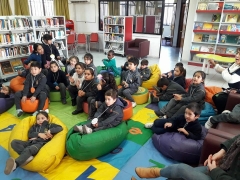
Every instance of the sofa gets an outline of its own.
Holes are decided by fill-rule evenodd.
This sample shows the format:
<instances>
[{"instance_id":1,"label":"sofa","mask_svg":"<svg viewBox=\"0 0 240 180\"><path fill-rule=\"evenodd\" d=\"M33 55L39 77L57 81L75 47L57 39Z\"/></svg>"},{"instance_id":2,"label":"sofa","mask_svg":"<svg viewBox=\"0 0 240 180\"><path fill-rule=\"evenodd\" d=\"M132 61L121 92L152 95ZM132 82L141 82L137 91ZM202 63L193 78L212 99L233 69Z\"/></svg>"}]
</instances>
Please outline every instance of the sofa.
<instances>
[{"instance_id":1,"label":"sofa","mask_svg":"<svg viewBox=\"0 0 240 180\"><path fill-rule=\"evenodd\" d=\"M131 55L138 58L142 58L147 56L148 54L149 56L150 41L149 41L146 39L142 39L136 38L135 40L127 41L126 40L124 48L125 54L126 55Z\"/></svg>"}]
</instances>

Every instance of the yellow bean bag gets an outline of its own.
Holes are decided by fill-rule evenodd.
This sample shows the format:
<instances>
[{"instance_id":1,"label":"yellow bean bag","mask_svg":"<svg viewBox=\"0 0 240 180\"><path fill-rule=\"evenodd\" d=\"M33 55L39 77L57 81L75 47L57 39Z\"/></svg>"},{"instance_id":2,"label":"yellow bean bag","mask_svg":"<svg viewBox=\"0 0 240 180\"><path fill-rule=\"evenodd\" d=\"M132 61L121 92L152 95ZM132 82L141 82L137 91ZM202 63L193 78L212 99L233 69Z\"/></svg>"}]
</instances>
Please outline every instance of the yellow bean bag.
<instances>
[{"instance_id":1,"label":"yellow bean bag","mask_svg":"<svg viewBox=\"0 0 240 180\"><path fill-rule=\"evenodd\" d=\"M38 153L31 162L21 168L30 171L46 173L47 173L54 169L60 162L62 159L64 155L66 150L65 147L66 137L68 130L66 126L56 117L53 115L49 115L49 122L57 124L62 126L63 130L55 135L51 140L42 147ZM30 128L36 121L36 116L30 116L28 117L23 119L20 123L15 126L11 133L9 140L8 149L10 156L16 159L19 155L12 149L11 144L12 140L16 139L26 141L28 140L28 132Z\"/></svg>"},{"instance_id":2,"label":"yellow bean bag","mask_svg":"<svg viewBox=\"0 0 240 180\"><path fill-rule=\"evenodd\" d=\"M132 95L132 97L136 103L138 105L143 104L148 102L149 97L149 93L148 89L147 89L143 87L139 87L137 92L136 93Z\"/></svg>"},{"instance_id":3,"label":"yellow bean bag","mask_svg":"<svg viewBox=\"0 0 240 180\"><path fill-rule=\"evenodd\" d=\"M157 85L157 81L159 80L159 76L161 73L161 71L158 65L157 64L153 64L155 65L149 66L149 68L151 72L151 76L149 80L145 81L143 81L142 86L143 87L148 89L152 89L154 88L152 87Z\"/></svg>"}]
</instances>

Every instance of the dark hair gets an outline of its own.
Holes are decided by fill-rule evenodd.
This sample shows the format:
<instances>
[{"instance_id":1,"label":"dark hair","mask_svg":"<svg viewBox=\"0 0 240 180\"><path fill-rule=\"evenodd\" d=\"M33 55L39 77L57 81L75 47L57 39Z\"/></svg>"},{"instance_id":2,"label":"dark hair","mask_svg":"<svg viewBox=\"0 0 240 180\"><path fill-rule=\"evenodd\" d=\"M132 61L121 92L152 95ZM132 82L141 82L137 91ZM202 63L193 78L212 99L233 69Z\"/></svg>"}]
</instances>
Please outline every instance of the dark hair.
<instances>
[{"instance_id":1,"label":"dark hair","mask_svg":"<svg viewBox=\"0 0 240 180\"><path fill-rule=\"evenodd\" d=\"M170 82L169 79L165 78L167 77L162 77L162 78L158 80L157 85L157 87L163 87L164 85L168 86Z\"/></svg>"},{"instance_id":2,"label":"dark hair","mask_svg":"<svg viewBox=\"0 0 240 180\"><path fill-rule=\"evenodd\" d=\"M149 64L148 60L144 59L141 61L141 65L148 65Z\"/></svg>"},{"instance_id":3,"label":"dark hair","mask_svg":"<svg viewBox=\"0 0 240 180\"><path fill-rule=\"evenodd\" d=\"M114 99L116 99L118 95L118 92L117 91L113 89L110 89L105 92L105 96L110 96Z\"/></svg>"},{"instance_id":4,"label":"dark hair","mask_svg":"<svg viewBox=\"0 0 240 180\"><path fill-rule=\"evenodd\" d=\"M108 53L109 55L109 53L113 55L114 55L115 51L114 53L114 50L109 50Z\"/></svg>"},{"instance_id":5,"label":"dark hair","mask_svg":"<svg viewBox=\"0 0 240 180\"><path fill-rule=\"evenodd\" d=\"M193 77L196 73L200 73L203 81L205 80L206 76L205 72L199 70L199 71L194 72Z\"/></svg>"},{"instance_id":6,"label":"dark hair","mask_svg":"<svg viewBox=\"0 0 240 180\"><path fill-rule=\"evenodd\" d=\"M50 63L50 67L53 63L54 64L58 67L58 63L55 61L51 61Z\"/></svg>"},{"instance_id":7,"label":"dark hair","mask_svg":"<svg viewBox=\"0 0 240 180\"><path fill-rule=\"evenodd\" d=\"M175 64L175 68L177 66L182 66L183 68L183 63L179 62Z\"/></svg>"},{"instance_id":8,"label":"dark hair","mask_svg":"<svg viewBox=\"0 0 240 180\"><path fill-rule=\"evenodd\" d=\"M10 87L11 86L6 86L4 87L8 88L8 95L9 95L14 92L13 91ZM0 87L0 89L1 89L1 88Z\"/></svg>"},{"instance_id":9,"label":"dark hair","mask_svg":"<svg viewBox=\"0 0 240 180\"><path fill-rule=\"evenodd\" d=\"M87 59L91 59L93 62L93 55L91 53L87 53L84 55L84 59L87 58Z\"/></svg>"},{"instance_id":10,"label":"dark hair","mask_svg":"<svg viewBox=\"0 0 240 180\"><path fill-rule=\"evenodd\" d=\"M181 76L186 77L186 71L184 67L182 66L175 66L174 70L175 68L179 68L179 70L181 74Z\"/></svg>"},{"instance_id":11,"label":"dark hair","mask_svg":"<svg viewBox=\"0 0 240 180\"><path fill-rule=\"evenodd\" d=\"M105 72L103 73L102 74L102 79L106 82L105 85L106 86L109 88L113 89L117 91L118 89L116 83L116 79L115 81L114 75L110 74L112 73Z\"/></svg>"},{"instance_id":12,"label":"dark hair","mask_svg":"<svg viewBox=\"0 0 240 180\"><path fill-rule=\"evenodd\" d=\"M134 56L132 55L127 55L126 57L128 60Z\"/></svg>"},{"instance_id":13,"label":"dark hair","mask_svg":"<svg viewBox=\"0 0 240 180\"><path fill-rule=\"evenodd\" d=\"M201 114L201 110L202 110L201 106L197 103L195 102L193 102L189 104L185 107L191 110L195 115L196 116Z\"/></svg>"},{"instance_id":14,"label":"dark hair","mask_svg":"<svg viewBox=\"0 0 240 180\"><path fill-rule=\"evenodd\" d=\"M37 52L37 50L38 46L42 46L42 44L38 43L34 43L33 45L33 49L32 54L36 54Z\"/></svg>"},{"instance_id":15,"label":"dark hair","mask_svg":"<svg viewBox=\"0 0 240 180\"><path fill-rule=\"evenodd\" d=\"M139 63L139 59L135 57L132 57L127 61L133 63L134 65L138 65Z\"/></svg>"},{"instance_id":16,"label":"dark hair","mask_svg":"<svg viewBox=\"0 0 240 180\"><path fill-rule=\"evenodd\" d=\"M48 120L49 116L48 113L44 111L40 111L36 114L36 118L39 114L41 114L47 118Z\"/></svg>"},{"instance_id":17,"label":"dark hair","mask_svg":"<svg viewBox=\"0 0 240 180\"><path fill-rule=\"evenodd\" d=\"M79 62L79 58L76 56L72 56L69 58L69 62L71 59L76 59L77 62Z\"/></svg>"},{"instance_id":18,"label":"dark hair","mask_svg":"<svg viewBox=\"0 0 240 180\"><path fill-rule=\"evenodd\" d=\"M53 39L51 35L49 34L44 34L42 38L44 40L49 41L47 40L52 40Z\"/></svg>"},{"instance_id":19,"label":"dark hair","mask_svg":"<svg viewBox=\"0 0 240 180\"><path fill-rule=\"evenodd\" d=\"M30 69L32 67L36 67L40 69L41 68L41 64L39 62L35 61L33 61L30 66Z\"/></svg>"},{"instance_id":20,"label":"dark hair","mask_svg":"<svg viewBox=\"0 0 240 180\"><path fill-rule=\"evenodd\" d=\"M94 75L94 69L92 67L88 67L84 70L87 71L88 69L93 77Z\"/></svg>"},{"instance_id":21,"label":"dark hair","mask_svg":"<svg viewBox=\"0 0 240 180\"><path fill-rule=\"evenodd\" d=\"M86 69L86 65L82 62L77 62L75 66L75 69L78 65L79 66L83 69Z\"/></svg>"}]
</instances>

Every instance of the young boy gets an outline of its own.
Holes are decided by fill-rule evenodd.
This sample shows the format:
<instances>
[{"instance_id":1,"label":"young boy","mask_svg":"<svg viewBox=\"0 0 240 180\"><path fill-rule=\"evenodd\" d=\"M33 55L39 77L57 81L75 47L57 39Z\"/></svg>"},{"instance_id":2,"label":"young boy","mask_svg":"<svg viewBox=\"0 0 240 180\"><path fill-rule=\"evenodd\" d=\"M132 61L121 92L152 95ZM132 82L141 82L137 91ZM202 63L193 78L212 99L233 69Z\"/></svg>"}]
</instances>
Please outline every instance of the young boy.
<instances>
[{"instance_id":1,"label":"young boy","mask_svg":"<svg viewBox=\"0 0 240 180\"><path fill-rule=\"evenodd\" d=\"M103 59L102 61L105 66L107 70L101 70L100 73L107 72L108 72L114 75L115 76L120 75L120 73L117 67L116 66L116 62L114 54L114 52L115 51L111 50L108 52L107 59Z\"/></svg>"},{"instance_id":2,"label":"young boy","mask_svg":"<svg viewBox=\"0 0 240 180\"><path fill-rule=\"evenodd\" d=\"M240 104L238 104L233 108L232 112L227 110L224 111L220 114L214 116L210 116L207 122L205 123L205 127L208 129L210 129L212 126L217 124L221 122L227 122L231 123L240 124Z\"/></svg>"},{"instance_id":3,"label":"young boy","mask_svg":"<svg viewBox=\"0 0 240 180\"><path fill-rule=\"evenodd\" d=\"M94 69L94 76L97 77L97 70L93 62L93 57L91 53L86 53L84 56L84 62L86 66L86 68L91 67Z\"/></svg>"},{"instance_id":4,"label":"young boy","mask_svg":"<svg viewBox=\"0 0 240 180\"><path fill-rule=\"evenodd\" d=\"M139 70L138 68L138 71L140 74L142 81L146 81L149 80L150 76L151 76L151 72L149 68L148 67L148 60L144 59L141 61L141 65Z\"/></svg>"},{"instance_id":5,"label":"young boy","mask_svg":"<svg viewBox=\"0 0 240 180\"><path fill-rule=\"evenodd\" d=\"M6 165L4 172L7 176L8 175L17 168L21 166L25 165L30 162L43 146L52 139L53 135L54 135L63 130L63 128L59 125L52 123L48 123L49 119L48 114L44 111L41 112L39 112L36 116L36 124L35 124L29 129L28 136L29 140L28 141L24 141L18 140L16 139L11 142L11 147L19 154L19 158L15 159L11 157L7 160Z\"/></svg>"},{"instance_id":6,"label":"young boy","mask_svg":"<svg viewBox=\"0 0 240 180\"><path fill-rule=\"evenodd\" d=\"M106 129L117 126L118 125L122 122L123 114L123 109L125 105L123 103L120 99L121 98L117 98L117 91L112 89L109 89L105 94L105 102L98 108L96 113L94 115L94 119L90 122L82 126L76 126L74 127L74 131L79 131L81 135L82 134L90 134L90 133L105 129Z\"/></svg>"},{"instance_id":7,"label":"young boy","mask_svg":"<svg viewBox=\"0 0 240 180\"><path fill-rule=\"evenodd\" d=\"M35 115L39 112L38 111L43 110L44 105L46 100L48 96L48 92L46 88L46 85L47 79L45 75L41 73L41 67L40 63L36 62L32 62L30 66L30 74L28 74L24 83L24 87L23 91L18 91L20 92L15 93L15 103L16 107L17 115L19 118L23 113L23 112L21 108L21 101L24 102L25 102L27 98L30 98L33 103L36 99L36 98L39 99L39 103L38 106L37 111L33 113L33 115Z\"/></svg>"},{"instance_id":8,"label":"young boy","mask_svg":"<svg viewBox=\"0 0 240 180\"><path fill-rule=\"evenodd\" d=\"M139 60L135 57L131 57L128 61L129 66L128 64L129 70L125 73L124 73L121 79L122 79L122 86L118 91L118 95L121 96L125 96L128 100L132 102L132 107L135 107L136 105L136 103L132 97L132 94L136 93L138 90L138 88L141 84L141 78L139 73L137 69L138 63L139 65Z\"/></svg>"},{"instance_id":9,"label":"young boy","mask_svg":"<svg viewBox=\"0 0 240 180\"><path fill-rule=\"evenodd\" d=\"M162 100L163 101L168 101L172 99L173 98L173 94L186 94L186 92L184 88L177 83L168 79L164 77L159 80L158 79L157 86L157 90L160 89L159 93L158 91L157 93L157 97L156 97L151 93L150 92L151 103L156 103Z\"/></svg>"},{"instance_id":10,"label":"young boy","mask_svg":"<svg viewBox=\"0 0 240 180\"><path fill-rule=\"evenodd\" d=\"M9 98L11 93L11 88L8 86L2 85L0 92L0 98Z\"/></svg>"},{"instance_id":11,"label":"young boy","mask_svg":"<svg viewBox=\"0 0 240 180\"><path fill-rule=\"evenodd\" d=\"M186 106L185 113L184 115L177 116L177 117L166 119L158 119L153 122L155 123L149 123L145 124L146 129L147 128L151 128L153 132L154 133L158 134L162 134L168 132L177 132L182 133L188 138L196 140L200 140L201 138L202 127L198 121L199 116L200 118L201 111L201 107L196 103L191 103Z\"/></svg>"}]
</instances>

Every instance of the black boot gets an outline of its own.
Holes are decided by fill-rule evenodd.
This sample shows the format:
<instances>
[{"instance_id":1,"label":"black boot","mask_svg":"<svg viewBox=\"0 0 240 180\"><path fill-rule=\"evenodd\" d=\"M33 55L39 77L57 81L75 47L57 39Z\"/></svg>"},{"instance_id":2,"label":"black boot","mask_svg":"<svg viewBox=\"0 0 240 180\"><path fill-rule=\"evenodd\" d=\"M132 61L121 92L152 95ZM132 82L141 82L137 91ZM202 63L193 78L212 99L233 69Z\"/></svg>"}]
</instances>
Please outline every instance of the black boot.
<instances>
[{"instance_id":1,"label":"black boot","mask_svg":"<svg viewBox=\"0 0 240 180\"><path fill-rule=\"evenodd\" d=\"M72 102L72 106L74 106L78 103L76 103L76 98L71 100Z\"/></svg>"},{"instance_id":2,"label":"black boot","mask_svg":"<svg viewBox=\"0 0 240 180\"><path fill-rule=\"evenodd\" d=\"M62 101L62 104L67 104L66 98L64 98L60 101Z\"/></svg>"}]
</instances>

